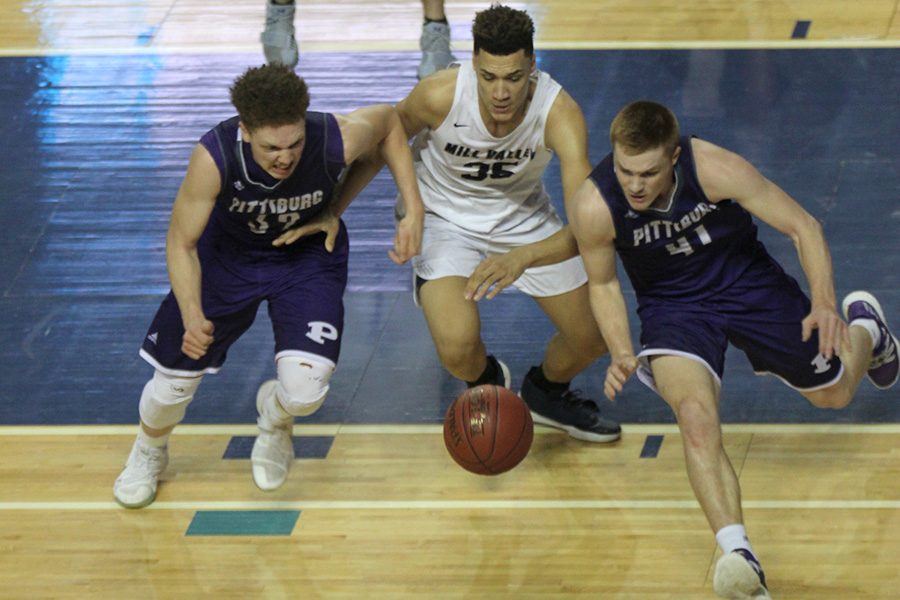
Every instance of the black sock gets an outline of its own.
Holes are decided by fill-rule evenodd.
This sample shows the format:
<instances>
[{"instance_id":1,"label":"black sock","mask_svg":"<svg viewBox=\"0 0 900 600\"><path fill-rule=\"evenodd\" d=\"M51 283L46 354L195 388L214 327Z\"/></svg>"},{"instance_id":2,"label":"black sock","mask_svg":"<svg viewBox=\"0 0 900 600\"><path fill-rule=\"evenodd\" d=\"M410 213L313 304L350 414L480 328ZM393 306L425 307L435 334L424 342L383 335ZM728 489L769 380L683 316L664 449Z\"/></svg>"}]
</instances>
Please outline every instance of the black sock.
<instances>
[{"instance_id":1,"label":"black sock","mask_svg":"<svg viewBox=\"0 0 900 600\"><path fill-rule=\"evenodd\" d=\"M485 369L475 382L466 382L468 387L473 387L487 383L491 383L495 382L499 371L499 366L495 357L491 355L488 355Z\"/></svg>"},{"instance_id":2,"label":"black sock","mask_svg":"<svg viewBox=\"0 0 900 600\"><path fill-rule=\"evenodd\" d=\"M447 25L449 24L445 16L443 19L433 19L425 18L424 21L424 25L426 25L430 23L441 23Z\"/></svg>"},{"instance_id":3,"label":"black sock","mask_svg":"<svg viewBox=\"0 0 900 600\"><path fill-rule=\"evenodd\" d=\"M542 365L537 365L539 366L532 367L528 374L528 376L537 387L545 391L550 392L561 393L566 392L569 388L570 382L561 383L549 381L546 377L543 371Z\"/></svg>"}]
</instances>

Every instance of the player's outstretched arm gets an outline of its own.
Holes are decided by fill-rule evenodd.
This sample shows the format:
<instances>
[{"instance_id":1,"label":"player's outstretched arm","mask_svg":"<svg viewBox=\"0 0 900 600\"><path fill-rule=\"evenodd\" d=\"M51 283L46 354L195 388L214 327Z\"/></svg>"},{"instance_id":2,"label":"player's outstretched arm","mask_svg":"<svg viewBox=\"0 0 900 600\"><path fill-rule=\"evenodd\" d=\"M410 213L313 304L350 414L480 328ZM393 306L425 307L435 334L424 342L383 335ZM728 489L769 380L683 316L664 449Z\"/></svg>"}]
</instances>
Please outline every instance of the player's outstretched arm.
<instances>
[{"instance_id":1,"label":"player's outstretched arm","mask_svg":"<svg viewBox=\"0 0 900 600\"><path fill-rule=\"evenodd\" d=\"M694 140L693 145L700 182L709 199L714 202L728 198L733 199L753 215L787 236L793 241L810 288L811 306L810 314L803 320L802 335L804 340L809 339L814 328L819 330L819 350L828 360L843 347L850 348L849 328L838 313L830 252L820 223L779 186L765 177L741 156L702 140Z\"/></svg>"},{"instance_id":2,"label":"player's outstretched arm","mask_svg":"<svg viewBox=\"0 0 900 600\"><path fill-rule=\"evenodd\" d=\"M201 300L201 270L197 249L197 244L207 224L220 188L220 174L210 154L202 145L198 144L193 151L187 171L174 202L167 237L166 251L168 272L173 292L178 303L185 330L183 338L182 351L191 358L197 359L203 356L213 340L213 324L205 318Z\"/></svg>"},{"instance_id":3,"label":"player's outstretched arm","mask_svg":"<svg viewBox=\"0 0 900 600\"><path fill-rule=\"evenodd\" d=\"M408 139L428 127L437 128L449 112L455 88L456 69L438 73L417 84L407 97L395 106L397 121L391 116L386 130L378 143L377 152L365 151L351 164L338 198L337 207L342 212L387 163L393 175L402 199L393 250L389 254L392 260L399 263L405 262L420 251L424 209L417 185Z\"/></svg>"},{"instance_id":4,"label":"player's outstretched arm","mask_svg":"<svg viewBox=\"0 0 900 600\"><path fill-rule=\"evenodd\" d=\"M427 127L437 128L449 112L455 88L456 69L440 72L417 84L406 98L397 104L395 108L400 118L407 140ZM346 207L384 167L386 160L381 153L370 153L351 164L340 193L338 204Z\"/></svg>"},{"instance_id":5,"label":"player's outstretched arm","mask_svg":"<svg viewBox=\"0 0 900 600\"><path fill-rule=\"evenodd\" d=\"M591 172L590 160L588 154L588 135L586 123L580 107L565 90L561 90L550 110L546 126L545 141L548 148L555 152L559 159L564 198L564 202L573 197Z\"/></svg>"},{"instance_id":6,"label":"player's outstretched arm","mask_svg":"<svg viewBox=\"0 0 900 600\"><path fill-rule=\"evenodd\" d=\"M604 385L605 394L611 401L621 392L626 381L638 367L631 340L626 306L617 276L614 244L615 232L610 212L600 193L590 179L584 181L577 191L566 203L567 215L588 275L589 296L592 312L609 349L611 360Z\"/></svg>"},{"instance_id":7,"label":"player's outstretched arm","mask_svg":"<svg viewBox=\"0 0 900 600\"><path fill-rule=\"evenodd\" d=\"M288 245L303 237L321 232L325 234L324 246L329 253L333 251L337 236L340 230L340 214L335 211L334 204L327 206L308 222L298 227L291 228L273 241L272 245L278 247Z\"/></svg>"},{"instance_id":8,"label":"player's outstretched arm","mask_svg":"<svg viewBox=\"0 0 900 600\"><path fill-rule=\"evenodd\" d=\"M377 172L381 164L386 164L393 177L402 201L402 216L397 225L393 248L389 253L390 258L401 265L420 251L424 210L416 179L411 153L406 132L395 108L386 104L362 108L348 115L342 127L345 143L345 152L348 164L357 161L363 170ZM345 182L345 188L349 185L351 189L341 193L336 209L342 212L358 192L360 179Z\"/></svg>"},{"instance_id":9,"label":"player's outstretched arm","mask_svg":"<svg viewBox=\"0 0 900 600\"><path fill-rule=\"evenodd\" d=\"M577 246L568 225L551 236L541 241L516 247L505 253L488 256L480 263L469 277L464 292L464 297L469 300L479 301L483 298L491 299L519 278L526 269L557 263L577 255Z\"/></svg>"},{"instance_id":10,"label":"player's outstretched arm","mask_svg":"<svg viewBox=\"0 0 900 600\"><path fill-rule=\"evenodd\" d=\"M478 301L483 298L491 299L521 276L527 268L554 264L576 256L578 252L576 241L569 228L565 227L554 235L538 242L517 247L505 254L492 256L482 261L467 281L464 297ZM581 109L568 93L561 90L549 112L545 132L545 144L556 153L560 161L564 198L571 198L589 174L591 169L587 152L587 128Z\"/></svg>"},{"instance_id":11,"label":"player's outstretched arm","mask_svg":"<svg viewBox=\"0 0 900 600\"><path fill-rule=\"evenodd\" d=\"M350 165L348 173L330 205L317 218L302 226L288 231L272 243L277 246L290 244L303 236L319 232L326 232L325 247L332 252L340 225L340 217L350 204L385 164L388 164L404 204L405 216L400 220L394 242L394 248L388 253L395 262L404 262L419 252L424 211L416 182L412 158L403 128L394 108L386 103L362 108L345 115L336 115L342 137L346 164Z\"/></svg>"},{"instance_id":12,"label":"player's outstretched arm","mask_svg":"<svg viewBox=\"0 0 900 600\"><path fill-rule=\"evenodd\" d=\"M396 110L391 110L389 132L379 144L379 156L386 162L398 188L402 203L394 240L394 247L389 253L390 258L397 264L403 264L421 251L421 246L424 217L424 207L418 186L406 131Z\"/></svg>"}]
</instances>

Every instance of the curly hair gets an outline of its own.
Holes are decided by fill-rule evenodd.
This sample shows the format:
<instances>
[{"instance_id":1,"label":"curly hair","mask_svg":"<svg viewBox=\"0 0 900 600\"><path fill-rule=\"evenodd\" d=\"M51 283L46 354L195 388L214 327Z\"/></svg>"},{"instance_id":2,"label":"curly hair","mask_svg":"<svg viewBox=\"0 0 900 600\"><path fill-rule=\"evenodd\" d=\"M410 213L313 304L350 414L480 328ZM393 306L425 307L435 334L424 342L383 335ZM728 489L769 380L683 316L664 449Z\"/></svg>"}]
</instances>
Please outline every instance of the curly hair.
<instances>
[{"instance_id":1,"label":"curly hair","mask_svg":"<svg viewBox=\"0 0 900 600\"><path fill-rule=\"evenodd\" d=\"M307 84L291 68L281 65L270 64L259 67L250 68L235 80L230 89L230 98L237 111L241 121L250 130L270 126L275 127L296 123L305 118L310 100Z\"/></svg>"},{"instance_id":2,"label":"curly hair","mask_svg":"<svg viewBox=\"0 0 900 600\"><path fill-rule=\"evenodd\" d=\"M473 23L472 32L475 54L482 50L495 56L506 56L515 53L519 50L524 50L526 56L533 56L534 52L533 40L535 29L532 19L526 12L498 4L493 4L490 8L477 13Z\"/></svg>"},{"instance_id":3,"label":"curly hair","mask_svg":"<svg viewBox=\"0 0 900 600\"><path fill-rule=\"evenodd\" d=\"M672 111L664 105L650 101L642 100L630 103L621 110L613 120L610 129L610 141L613 148L618 143L631 153L641 153L661 146L673 152L678 145L680 133L679 125L676 117Z\"/></svg>"}]
</instances>

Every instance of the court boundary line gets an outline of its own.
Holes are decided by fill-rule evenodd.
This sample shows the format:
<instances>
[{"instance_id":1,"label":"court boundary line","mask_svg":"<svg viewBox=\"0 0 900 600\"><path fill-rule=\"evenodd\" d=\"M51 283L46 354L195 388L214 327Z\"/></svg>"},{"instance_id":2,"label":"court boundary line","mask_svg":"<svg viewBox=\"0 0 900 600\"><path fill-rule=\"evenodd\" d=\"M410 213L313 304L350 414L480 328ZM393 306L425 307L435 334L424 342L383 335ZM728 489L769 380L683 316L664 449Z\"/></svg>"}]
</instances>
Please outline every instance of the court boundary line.
<instances>
[{"instance_id":1,"label":"court boundary line","mask_svg":"<svg viewBox=\"0 0 900 600\"><path fill-rule=\"evenodd\" d=\"M683 510L701 510L696 500L626 500L394 500L371 500L351 501L329 500L265 501L158 501L140 510L183 510L187 511L208 510L435 510L509 510ZM900 499L894 500L743 500L743 509L772 510L900 510ZM23 511L70 511L127 510L113 501L64 501L36 502L0 502L0 512Z\"/></svg>"},{"instance_id":2,"label":"court boundary line","mask_svg":"<svg viewBox=\"0 0 900 600\"><path fill-rule=\"evenodd\" d=\"M806 39L762 40L688 40L636 41L537 41L534 46L538 50L685 50L708 49L850 49L900 48L900 39L859 38L811 40ZM102 56L133 55L211 54L230 54L263 53L260 44L184 46L70 47L45 48L35 47L0 47L0 57L61 56L96 55ZM301 54L336 53L420 51L417 41L342 41L338 42L312 41L301 45ZM471 51L468 47L453 49L462 57L468 56ZM455 44L468 44L471 40L455 40Z\"/></svg>"},{"instance_id":3,"label":"court boundary line","mask_svg":"<svg viewBox=\"0 0 900 600\"><path fill-rule=\"evenodd\" d=\"M900 434L900 423L874 423L870 424L848 423L802 423L742 424L722 424L723 431L728 434L746 433L753 434ZM442 433L442 424L295 424L294 436L379 435L436 435ZM136 435L138 425L0 425L0 437L59 436L107 436ZM177 437L214 435L231 436L255 435L258 431L256 424L233 424L199 425L184 424L178 426L172 435ZM633 424L623 423L623 435L674 434L680 433L676 424ZM559 430L536 424L535 434L562 434Z\"/></svg>"}]
</instances>

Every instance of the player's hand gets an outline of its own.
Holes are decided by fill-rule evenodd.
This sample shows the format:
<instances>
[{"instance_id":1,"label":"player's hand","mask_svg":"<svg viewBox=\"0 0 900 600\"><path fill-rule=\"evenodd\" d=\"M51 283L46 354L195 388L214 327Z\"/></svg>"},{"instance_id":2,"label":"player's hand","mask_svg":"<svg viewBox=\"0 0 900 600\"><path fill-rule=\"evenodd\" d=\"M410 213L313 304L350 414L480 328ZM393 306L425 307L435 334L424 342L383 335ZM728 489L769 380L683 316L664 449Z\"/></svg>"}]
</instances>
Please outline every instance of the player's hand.
<instances>
[{"instance_id":1,"label":"player's hand","mask_svg":"<svg viewBox=\"0 0 900 600\"><path fill-rule=\"evenodd\" d=\"M464 293L465 299L478 301L483 298L492 299L504 289L518 279L528 266L518 249L514 249L506 253L489 256L481 262L469 278Z\"/></svg>"},{"instance_id":2,"label":"player's hand","mask_svg":"<svg viewBox=\"0 0 900 600\"><path fill-rule=\"evenodd\" d=\"M840 355L842 349L852 350L848 324L838 315L834 307L813 305L809 314L802 322L802 340L806 341L810 339L813 330L818 328L819 338L819 351L826 360L830 360L835 354Z\"/></svg>"},{"instance_id":3,"label":"player's hand","mask_svg":"<svg viewBox=\"0 0 900 600\"><path fill-rule=\"evenodd\" d=\"M414 256L419 254L421 250L422 234L423 230L424 214L404 213L403 217L397 221L393 249L389 250L388 254L392 261L398 264L402 264L406 262Z\"/></svg>"},{"instance_id":4,"label":"player's hand","mask_svg":"<svg viewBox=\"0 0 900 600\"><path fill-rule=\"evenodd\" d=\"M638 360L633 354L614 358L608 368L604 385L604 392L606 396L610 401L614 400L617 394L621 393L625 383L638 367Z\"/></svg>"},{"instance_id":5,"label":"player's hand","mask_svg":"<svg viewBox=\"0 0 900 600\"><path fill-rule=\"evenodd\" d=\"M196 360L205 355L209 347L214 340L214 327L213 323L203 317L199 317L185 324L185 332L183 336L182 352L191 358Z\"/></svg>"},{"instance_id":6,"label":"player's hand","mask_svg":"<svg viewBox=\"0 0 900 600\"><path fill-rule=\"evenodd\" d=\"M309 222L299 227L294 228L287 231L273 241L272 245L278 247L292 244L302 237L322 232L326 233L325 243L325 247L328 252L332 252L334 248L336 238L340 229L340 218L330 210L325 209Z\"/></svg>"}]
</instances>

